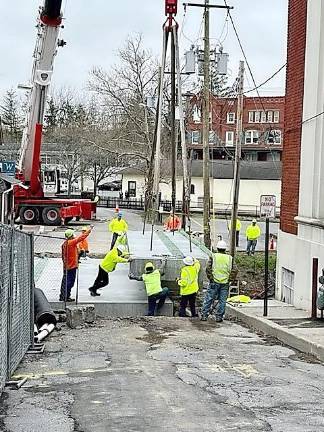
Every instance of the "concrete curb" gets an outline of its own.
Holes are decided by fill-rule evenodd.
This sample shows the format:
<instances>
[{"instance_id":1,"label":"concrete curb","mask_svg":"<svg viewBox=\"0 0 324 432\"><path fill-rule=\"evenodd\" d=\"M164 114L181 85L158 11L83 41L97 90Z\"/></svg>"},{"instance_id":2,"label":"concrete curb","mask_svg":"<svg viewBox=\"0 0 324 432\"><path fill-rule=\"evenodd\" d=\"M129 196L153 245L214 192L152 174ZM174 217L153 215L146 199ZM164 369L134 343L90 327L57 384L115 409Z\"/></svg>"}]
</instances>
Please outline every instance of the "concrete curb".
<instances>
[{"instance_id":1,"label":"concrete curb","mask_svg":"<svg viewBox=\"0 0 324 432\"><path fill-rule=\"evenodd\" d=\"M244 312L239 306L235 307L227 304L226 314L231 318L234 318L242 322L252 329L259 331L267 335L274 337L283 343L304 353L309 354L324 362L324 346L308 340L302 337L296 335L291 331L282 327L278 324L262 317L252 316Z\"/></svg>"}]
</instances>

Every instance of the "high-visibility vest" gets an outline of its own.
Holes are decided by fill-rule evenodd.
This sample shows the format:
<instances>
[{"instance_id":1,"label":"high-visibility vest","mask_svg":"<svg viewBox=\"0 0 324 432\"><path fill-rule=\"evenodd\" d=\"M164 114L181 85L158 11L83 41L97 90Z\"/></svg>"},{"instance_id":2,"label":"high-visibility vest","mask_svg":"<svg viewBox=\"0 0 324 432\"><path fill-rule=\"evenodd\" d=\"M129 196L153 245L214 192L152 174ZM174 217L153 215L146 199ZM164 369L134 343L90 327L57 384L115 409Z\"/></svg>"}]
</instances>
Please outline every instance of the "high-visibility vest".
<instances>
[{"instance_id":1,"label":"high-visibility vest","mask_svg":"<svg viewBox=\"0 0 324 432\"><path fill-rule=\"evenodd\" d=\"M146 290L148 296L153 296L151 295L157 294L162 291L161 284L161 276L160 271L157 269L150 273L146 273L142 275L142 278L144 282Z\"/></svg>"},{"instance_id":2,"label":"high-visibility vest","mask_svg":"<svg viewBox=\"0 0 324 432\"><path fill-rule=\"evenodd\" d=\"M118 218L115 218L110 222L109 227L110 232L114 233L121 232L125 232L128 230L128 226L125 220L123 219L118 220Z\"/></svg>"},{"instance_id":3,"label":"high-visibility vest","mask_svg":"<svg viewBox=\"0 0 324 432\"><path fill-rule=\"evenodd\" d=\"M260 227L257 225L249 225L246 230L246 236L248 240L256 240L260 237L261 233Z\"/></svg>"},{"instance_id":4,"label":"high-visibility vest","mask_svg":"<svg viewBox=\"0 0 324 432\"><path fill-rule=\"evenodd\" d=\"M123 235L118 236L116 241L115 243L115 247L117 247L119 245L123 245L123 246L127 245L127 237L125 233L121 234Z\"/></svg>"},{"instance_id":5,"label":"high-visibility vest","mask_svg":"<svg viewBox=\"0 0 324 432\"><path fill-rule=\"evenodd\" d=\"M200 269L200 265L199 261L196 261L194 265L188 266L184 266L181 270L181 279L177 282L180 287L180 295L189 295L198 292L199 288L198 281L198 277Z\"/></svg>"},{"instance_id":6,"label":"high-visibility vest","mask_svg":"<svg viewBox=\"0 0 324 432\"><path fill-rule=\"evenodd\" d=\"M101 268L108 273L114 271L118 263L124 263L128 262L128 260L118 255L118 252L116 248L114 248L110 251L109 251L101 262L100 265Z\"/></svg>"},{"instance_id":7,"label":"high-visibility vest","mask_svg":"<svg viewBox=\"0 0 324 432\"><path fill-rule=\"evenodd\" d=\"M213 281L219 283L224 284L228 283L232 268L232 256L226 254L218 253L214 253L213 256Z\"/></svg>"},{"instance_id":8,"label":"high-visibility vest","mask_svg":"<svg viewBox=\"0 0 324 432\"><path fill-rule=\"evenodd\" d=\"M170 230L180 230L181 228L181 221L179 217L175 215L174 218L171 214L166 220L164 226L165 229Z\"/></svg>"},{"instance_id":9,"label":"high-visibility vest","mask_svg":"<svg viewBox=\"0 0 324 432\"><path fill-rule=\"evenodd\" d=\"M236 231L240 231L241 229L241 221L238 219L236 219ZM230 231L231 229L231 220L228 227L229 229Z\"/></svg>"}]
</instances>

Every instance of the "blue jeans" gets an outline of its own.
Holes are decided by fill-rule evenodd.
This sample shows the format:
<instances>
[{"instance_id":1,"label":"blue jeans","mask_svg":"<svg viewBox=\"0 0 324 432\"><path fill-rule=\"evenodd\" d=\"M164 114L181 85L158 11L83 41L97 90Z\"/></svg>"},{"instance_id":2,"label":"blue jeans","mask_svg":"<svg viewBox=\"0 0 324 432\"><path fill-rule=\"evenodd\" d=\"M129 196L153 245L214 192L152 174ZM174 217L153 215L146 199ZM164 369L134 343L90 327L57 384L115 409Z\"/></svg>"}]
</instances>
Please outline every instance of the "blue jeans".
<instances>
[{"instance_id":1,"label":"blue jeans","mask_svg":"<svg viewBox=\"0 0 324 432\"><path fill-rule=\"evenodd\" d=\"M63 276L61 286L60 297L60 301L65 301L69 298L71 297L71 291L74 285L76 277L77 269L78 268L73 268L75 269L70 269L68 270L64 269L63 274Z\"/></svg>"},{"instance_id":2,"label":"blue jeans","mask_svg":"<svg viewBox=\"0 0 324 432\"><path fill-rule=\"evenodd\" d=\"M218 298L218 303L216 309L216 317L223 318L225 312L226 302L229 292L229 283L223 284L214 282L210 282L205 296L203 305L202 310L202 315L206 317L208 316L211 307L214 300Z\"/></svg>"},{"instance_id":3,"label":"blue jeans","mask_svg":"<svg viewBox=\"0 0 324 432\"><path fill-rule=\"evenodd\" d=\"M148 316L154 316L156 307L156 303L158 300L157 309L158 311L162 308L169 293L169 289L165 287L166 288L162 288L162 291L156 294L149 296L148 297Z\"/></svg>"},{"instance_id":4,"label":"blue jeans","mask_svg":"<svg viewBox=\"0 0 324 432\"><path fill-rule=\"evenodd\" d=\"M253 254L254 254L257 243L257 240L247 240L247 251L248 255Z\"/></svg>"}]
</instances>

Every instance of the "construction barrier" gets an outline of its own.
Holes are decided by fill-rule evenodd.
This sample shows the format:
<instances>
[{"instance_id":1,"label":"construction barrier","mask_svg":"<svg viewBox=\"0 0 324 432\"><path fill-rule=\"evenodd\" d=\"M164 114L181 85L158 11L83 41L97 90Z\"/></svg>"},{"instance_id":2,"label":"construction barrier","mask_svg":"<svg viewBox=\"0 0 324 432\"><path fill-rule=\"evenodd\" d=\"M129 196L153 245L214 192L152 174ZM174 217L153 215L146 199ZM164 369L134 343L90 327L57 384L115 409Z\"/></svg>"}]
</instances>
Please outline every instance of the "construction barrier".
<instances>
[{"instance_id":1,"label":"construction barrier","mask_svg":"<svg viewBox=\"0 0 324 432\"><path fill-rule=\"evenodd\" d=\"M33 235L19 231L12 227L5 225L0 225L0 282L1 286L0 291L0 394L5 384L19 364L28 349L33 342L34 316L33 292L34 282L33 253Z\"/></svg>"}]
</instances>

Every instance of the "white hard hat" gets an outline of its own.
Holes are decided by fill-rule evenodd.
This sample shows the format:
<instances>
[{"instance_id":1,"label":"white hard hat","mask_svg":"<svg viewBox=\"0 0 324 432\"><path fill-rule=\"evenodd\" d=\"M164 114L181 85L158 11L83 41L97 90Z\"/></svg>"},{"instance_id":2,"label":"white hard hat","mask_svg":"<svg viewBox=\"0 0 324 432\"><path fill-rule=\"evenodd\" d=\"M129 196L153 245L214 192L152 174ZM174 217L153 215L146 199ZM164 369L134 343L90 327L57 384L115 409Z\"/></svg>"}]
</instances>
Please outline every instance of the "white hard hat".
<instances>
[{"instance_id":1,"label":"white hard hat","mask_svg":"<svg viewBox=\"0 0 324 432\"><path fill-rule=\"evenodd\" d=\"M195 261L193 257L191 256L186 256L183 260L183 262L184 264L189 266L193 265Z\"/></svg>"},{"instance_id":2,"label":"white hard hat","mask_svg":"<svg viewBox=\"0 0 324 432\"><path fill-rule=\"evenodd\" d=\"M117 250L121 252L121 253L125 252L125 247L123 245L119 244L117 247Z\"/></svg>"},{"instance_id":3,"label":"white hard hat","mask_svg":"<svg viewBox=\"0 0 324 432\"><path fill-rule=\"evenodd\" d=\"M224 240L220 240L220 242L219 240L216 246L216 248L221 250L225 250L227 249L227 245L225 241Z\"/></svg>"},{"instance_id":4,"label":"white hard hat","mask_svg":"<svg viewBox=\"0 0 324 432\"><path fill-rule=\"evenodd\" d=\"M257 220L254 218L252 221L252 223L257 223Z\"/></svg>"}]
</instances>

